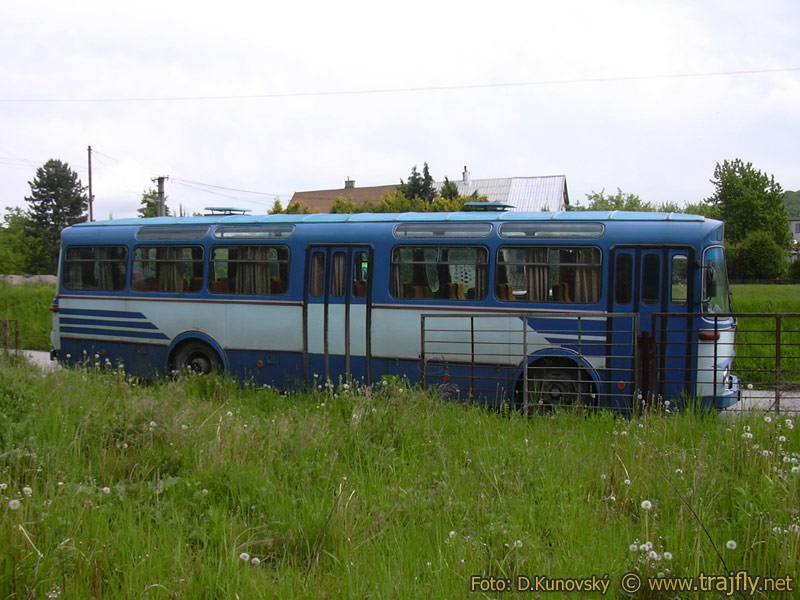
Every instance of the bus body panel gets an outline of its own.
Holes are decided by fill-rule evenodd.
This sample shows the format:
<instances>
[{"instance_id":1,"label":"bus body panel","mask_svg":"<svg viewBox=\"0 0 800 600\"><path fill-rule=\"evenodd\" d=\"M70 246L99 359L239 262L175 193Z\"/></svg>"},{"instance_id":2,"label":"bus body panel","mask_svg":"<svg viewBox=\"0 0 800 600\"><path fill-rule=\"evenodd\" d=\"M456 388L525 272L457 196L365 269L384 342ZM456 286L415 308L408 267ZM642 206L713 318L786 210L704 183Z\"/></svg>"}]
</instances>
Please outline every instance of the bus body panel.
<instances>
[{"instance_id":1,"label":"bus body panel","mask_svg":"<svg viewBox=\"0 0 800 600\"><path fill-rule=\"evenodd\" d=\"M316 215L228 216L136 219L80 224L64 230L51 342L60 360L73 364L98 360L104 365L122 363L132 375L164 374L181 340L207 339L231 373L263 385L320 385L323 379L356 378L371 384L385 375L403 375L419 382L426 367L439 365L440 385L447 387L456 376L475 400L492 405L513 394L523 370L545 357L569 360L589 374L605 406L632 407L638 392L669 395L690 393L719 408L738 399L738 383L728 370L733 357L733 327L716 344L696 341L701 319L682 319L681 313L700 312L707 270L724 271L721 222L694 216L611 212L577 213L467 213L376 215ZM161 269L168 273L170 264L195 269L174 292L148 291L133 278L133 270ZM247 272L271 274L266 293L228 287L228 279L238 273L240 284ZM414 298L397 280L413 276L441 282L427 298ZM534 278L556 273L567 291L545 288L548 299L530 302L542 289ZM657 353L653 320L658 312L674 315L661 323L665 352ZM443 286L449 281L462 282L469 293L447 296ZM124 281L108 284L111 265L124 271ZM318 253L321 273L314 274L311 254ZM545 268L541 262L546 256L562 261ZM125 260L108 258L121 247ZM595 263L581 263L581 257L598 257ZM448 320L437 316L455 312Z\"/></svg>"}]
</instances>

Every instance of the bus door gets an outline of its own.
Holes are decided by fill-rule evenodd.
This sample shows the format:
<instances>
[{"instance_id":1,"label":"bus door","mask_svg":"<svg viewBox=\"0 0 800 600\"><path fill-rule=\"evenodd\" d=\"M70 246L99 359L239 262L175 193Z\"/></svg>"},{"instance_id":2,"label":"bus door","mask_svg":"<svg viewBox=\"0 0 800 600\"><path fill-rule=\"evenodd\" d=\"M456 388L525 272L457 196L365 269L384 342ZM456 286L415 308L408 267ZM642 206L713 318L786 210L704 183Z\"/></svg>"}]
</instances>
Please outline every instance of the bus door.
<instances>
[{"instance_id":1,"label":"bus door","mask_svg":"<svg viewBox=\"0 0 800 600\"><path fill-rule=\"evenodd\" d=\"M649 402L652 396L660 396L664 399L675 397L691 379L690 372L692 350L689 343L691 324L681 313L691 312L693 253L689 248L639 248L615 248L613 252L612 312L634 312L639 314L638 359L638 392ZM653 318L657 313L670 313L666 316Z\"/></svg>"},{"instance_id":2,"label":"bus door","mask_svg":"<svg viewBox=\"0 0 800 600\"><path fill-rule=\"evenodd\" d=\"M313 245L307 247L303 319L303 354L304 374L307 385L324 385L328 380L337 386L340 378L344 383L361 377L367 384L371 383L370 362L371 283L372 277L372 250L369 246L353 245Z\"/></svg>"}]
</instances>

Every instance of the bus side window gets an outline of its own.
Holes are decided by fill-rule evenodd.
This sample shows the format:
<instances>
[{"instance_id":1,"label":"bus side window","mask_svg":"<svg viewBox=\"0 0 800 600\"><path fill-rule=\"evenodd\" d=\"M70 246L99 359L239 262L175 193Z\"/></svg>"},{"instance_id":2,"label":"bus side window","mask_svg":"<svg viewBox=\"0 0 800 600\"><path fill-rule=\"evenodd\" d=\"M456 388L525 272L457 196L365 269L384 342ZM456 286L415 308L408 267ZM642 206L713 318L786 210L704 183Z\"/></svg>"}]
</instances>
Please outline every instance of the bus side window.
<instances>
[{"instance_id":1,"label":"bus side window","mask_svg":"<svg viewBox=\"0 0 800 600\"><path fill-rule=\"evenodd\" d=\"M356 252L354 256L353 275L353 297L361 298L366 296L368 269L368 261L366 252Z\"/></svg>"},{"instance_id":2,"label":"bus side window","mask_svg":"<svg viewBox=\"0 0 800 600\"><path fill-rule=\"evenodd\" d=\"M619 254L616 259L615 286L615 304L628 304L631 302L632 290L632 283L633 265L632 256L628 254Z\"/></svg>"},{"instance_id":3,"label":"bus side window","mask_svg":"<svg viewBox=\"0 0 800 600\"><path fill-rule=\"evenodd\" d=\"M659 284L661 272L660 267L660 257L655 254L648 254L644 256L642 278L642 300L644 304L652 305L657 303L659 299Z\"/></svg>"},{"instance_id":4,"label":"bus side window","mask_svg":"<svg viewBox=\"0 0 800 600\"><path fill-rule=\"evenodd\" d=\"M687 275L688 261L688 256L676 254L672 258L671 287L671 300L674 305L679 306L685 306L687 301L688 293L687 295L688 281Z\"/></svg>"}]
</instances>

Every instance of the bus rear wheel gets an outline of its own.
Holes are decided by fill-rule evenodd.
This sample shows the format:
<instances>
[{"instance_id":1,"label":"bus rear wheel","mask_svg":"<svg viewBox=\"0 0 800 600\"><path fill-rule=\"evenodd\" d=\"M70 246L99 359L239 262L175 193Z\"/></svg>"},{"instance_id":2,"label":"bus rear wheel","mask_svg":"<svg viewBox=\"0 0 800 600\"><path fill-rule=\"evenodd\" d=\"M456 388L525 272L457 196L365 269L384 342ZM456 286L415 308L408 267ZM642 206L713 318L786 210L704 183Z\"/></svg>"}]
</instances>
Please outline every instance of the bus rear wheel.
<instances>
[{"instance_id":1,"label":"bus rear wheel","mask_svg":"<svg viewBox=\"0 0 800 600\"><path fill-rule=\"evenodd\" d=\"M529 410L534 410L542 413L549 412L556 408L592 408L595 404L592 393L593 385L588 374L573 362L567 360L549 359L543 359L528 368L528 404ZM524 398L522 382L520 382L518 397L519 408L524 408Z\"/></svg>"},{"instance_id":2,"label":"bus rear wheel","mask_svg":"<svg viewBox=\"0 0 800 600\"><path fill-rule=\"evenodd\" d=\"M180 346L177 350L172 361L172 369L179 372L187 372L200 375L205 375L221 370L221 362L216 352L208 344L198 341L189 341Z\"/></svg>"}]
</instances>

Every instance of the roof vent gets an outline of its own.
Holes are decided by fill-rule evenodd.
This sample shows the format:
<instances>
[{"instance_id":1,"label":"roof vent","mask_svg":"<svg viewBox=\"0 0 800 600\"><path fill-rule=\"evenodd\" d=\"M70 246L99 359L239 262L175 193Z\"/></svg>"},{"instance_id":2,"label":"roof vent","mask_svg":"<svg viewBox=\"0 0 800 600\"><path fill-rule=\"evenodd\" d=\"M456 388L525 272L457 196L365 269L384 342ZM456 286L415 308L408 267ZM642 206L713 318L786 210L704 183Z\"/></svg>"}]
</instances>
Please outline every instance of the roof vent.
<instances>
[{"instance_id":1,"label":"roof vent","mask_svg":"<svg viewBox=\"0 0 800 600\"><path fill-rule=\"evenodd\" d=\"M464 166L464 169L462 175L462 183L465 185L469 185L470 181L470 174L468 170L467 171L467 166Z\"/></svg>"},{"instance_id":2,"label":"roof vent","mask_svg":"<svg viewBox=\"0 0 800 600\"><path fill-rule=\"evenodd\" d=\"M207 211L203 216L218 216L239 215L243 215L251 211L251 209L238 208L230 207L205 207L204 210Z\"/></svg>"}]
</instances>

